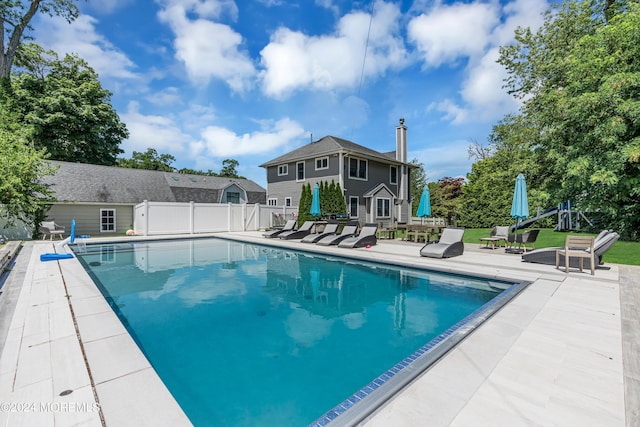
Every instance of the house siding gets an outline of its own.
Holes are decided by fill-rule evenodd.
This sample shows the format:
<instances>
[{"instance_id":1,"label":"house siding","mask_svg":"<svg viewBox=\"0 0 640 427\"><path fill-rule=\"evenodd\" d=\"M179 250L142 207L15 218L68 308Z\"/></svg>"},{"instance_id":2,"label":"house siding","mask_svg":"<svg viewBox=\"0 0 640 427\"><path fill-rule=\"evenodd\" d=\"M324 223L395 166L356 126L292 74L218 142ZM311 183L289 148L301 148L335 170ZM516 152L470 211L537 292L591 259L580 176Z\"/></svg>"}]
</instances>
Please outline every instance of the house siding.
<instances>
[{"instance_id":1,"label":"house siding","mask_svg":"<svg viewBox=\"0 0 640 427\"><path fill-rule=\"evenodd\" d=\"M64 226L68 235L71 229L71 222L73 218L76 223L76 235L90 235L94 237L116 235L124 235L127 230L133 227L133 212L134 206L130 205L90 204L54 204L46 214L46 221L54 221L58 224ZM100 232L100 209L112 209L116 211L116 229L114 233Z\"/></svg>"},{"instance_id":2,"label":"house siding","mask_svg":"<svg viewBox=\"0 0 640 427\"><path fill-rule=\"evenodd\" d=\"M385 184L393 193L396 198L398 195L398 184L390 184L390 164L374 161L369 158L367 169L367 180L354 179L349 177L349 165L348 159L345 159L344 173L345 179L345 193L347 204L350 196L359 196L359 201L358 218L351 218L362 223L369 221L378 221L375 217L375 197L366 199L363 195L370 191L380 184ZM371 207L367 203L374 203ZM396 212L392 211L392 217ZM369 212L370 218L366 217ZM392 195L387 196L393 199ZM355 155L354 158L360 158Z\"/></svg>"},{"instance_id":3,"label":"house siding","mask_svg":"<svg viewBox=\"0 0 640 427\"><path fill-rule=\"evenodd\" d=\"M293 180L289 181L283 181L275 183L269 183L268 198L271 199L277 199L277 205L280 206L284 205L285 199L286 197L290 197L293 206L298 206L299 204L303 185L310 184L312 188L317 182L324 181L331 183L332 180L337 183L339 182L339 175L330 175L328 176L316 176L312 178L308 177L303 181L297 181Z\"/></svg>"}]
</instances>

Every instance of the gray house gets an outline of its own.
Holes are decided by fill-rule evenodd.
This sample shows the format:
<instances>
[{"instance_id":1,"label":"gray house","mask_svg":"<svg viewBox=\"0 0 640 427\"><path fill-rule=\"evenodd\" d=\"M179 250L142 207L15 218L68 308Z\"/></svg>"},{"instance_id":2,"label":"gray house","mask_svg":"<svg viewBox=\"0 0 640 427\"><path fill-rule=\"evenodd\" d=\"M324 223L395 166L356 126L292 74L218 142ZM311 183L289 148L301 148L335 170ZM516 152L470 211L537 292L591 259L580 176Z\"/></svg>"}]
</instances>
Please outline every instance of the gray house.
<instances>
[{"instance_id":1,"label":"gray house","mask_svg":"<svg viewBox=\"0 0 640 427\"><path fill-rule=\"evenodd\" d=\"M87 234L95 236L114 234L123 234L133 226L134 207L145 200L153 202L237 203L266 203L266 190L251 180L194 175L66 162L50 161L58 169L55 175L46 177L44 181L53 190L57 200L46 214L47 219L69 228L73 218L76 222L76 228L80 234Z\"/></svg>"},{"instance_id":2,"label":"gray house","mask_svg":"<svg viewBox=\"0 0 640 427\"><path fill-rule=\"evenodd\" d=\"M309 183L313 187L318 181L337 182L344 191L345 200L350 218L365 222L407 222L410 216L410 171L413 166L407 162L407 130L403 118L396 128L396 150L392 152L382 153L341 138L326 136L263 164L267 174L267 201L268 205L289 206L298 206L302 185Z\"/></svg>"}]
</instances>

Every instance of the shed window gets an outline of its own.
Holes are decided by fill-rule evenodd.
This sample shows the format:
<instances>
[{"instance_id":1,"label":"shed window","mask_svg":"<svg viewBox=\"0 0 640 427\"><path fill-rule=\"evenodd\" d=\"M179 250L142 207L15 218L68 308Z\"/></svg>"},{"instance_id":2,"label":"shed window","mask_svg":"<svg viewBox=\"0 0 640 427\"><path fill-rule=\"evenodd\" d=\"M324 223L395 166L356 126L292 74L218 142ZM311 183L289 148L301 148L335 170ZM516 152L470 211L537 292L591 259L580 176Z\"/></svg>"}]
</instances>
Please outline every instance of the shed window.
<instances>
[{"instance_id":1,"label":"shed window","mask_svg":"<svg viewBox=\"0 0 640 427\"><path fill-rule=\"evenodd\" d=\"M100 232L116 232L116 211L113 209L100 209Z\"/></svg>"},{"instance_id":2,"label":"shed window","mask_svg":"<svg viewBox=\"0 0 640 427\"><path fill-rule=\"evenodd\" d=\"M227 192L227 197L226 195L227 201L227 203L236 203L236 204L240 203L240 193L238 192Z\"/></svg>"}]
</instances>

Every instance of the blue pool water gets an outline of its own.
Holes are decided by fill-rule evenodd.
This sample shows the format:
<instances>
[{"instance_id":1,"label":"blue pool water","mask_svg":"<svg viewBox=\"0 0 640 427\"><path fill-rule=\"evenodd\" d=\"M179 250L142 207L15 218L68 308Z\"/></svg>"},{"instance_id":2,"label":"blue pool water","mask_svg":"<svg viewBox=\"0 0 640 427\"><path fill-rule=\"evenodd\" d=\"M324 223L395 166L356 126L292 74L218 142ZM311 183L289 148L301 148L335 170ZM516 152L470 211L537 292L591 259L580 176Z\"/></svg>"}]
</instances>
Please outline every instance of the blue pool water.
<instances>
[{"instance_id":1,"label":"blue pool water","mask_svg":"<svg viewBox=\"0 0 640 427\"><path fill-rule=\"evenodd\" d=\"M88 245L76 253L133 337L195 426L301 426L309 424L407 356L498 295L500 291L485 280L337 258L217 239L195 239L106 245Z\"/></svg>"}]
</instances>

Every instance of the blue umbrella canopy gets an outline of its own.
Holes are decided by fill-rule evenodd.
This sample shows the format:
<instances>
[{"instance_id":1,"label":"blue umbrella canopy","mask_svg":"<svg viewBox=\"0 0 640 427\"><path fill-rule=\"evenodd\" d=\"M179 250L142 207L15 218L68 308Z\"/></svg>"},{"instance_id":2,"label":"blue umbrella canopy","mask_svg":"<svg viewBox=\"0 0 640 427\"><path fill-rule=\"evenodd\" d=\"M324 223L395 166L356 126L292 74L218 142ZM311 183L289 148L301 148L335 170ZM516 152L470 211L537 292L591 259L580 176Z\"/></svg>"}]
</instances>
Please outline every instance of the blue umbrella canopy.
<instances>
[{"instance_id":1,"label":"blue umbrella canopy","mask_svg":"<svg viewBox=\"0 0 640 427\"><path fill-rule=\"evenodd\" d=\"M312 197L312 201L310 210L310 214L315 217L320 216L321 212L320 207L320 201L319 188L318 184L315 184L313 191Z\"/></svg>"},{"instance_id":2,"label":"blue umbrella canopy","mask_svg":"<svg viewBox=\"0 0 640 427\"><path fill-rule=\"evenodd\" d=\"M513 200L512 199L511 217L519 220L527 218L529 215L529 210L527 193L526 184L525 178L523 174L519 174L516 179Z\"/></svg>"},{"instance_id":3,"label":"blue umbrella canopy","mask_svg":"<svg viewBox=\"0 0 640 427\"><path fill-rule=\"evenodd\" d=\"M417 211L417 217L426 217L431 215L430 196L429 190L426 184L422 193Z\"/></svg>"}]
</instances>

